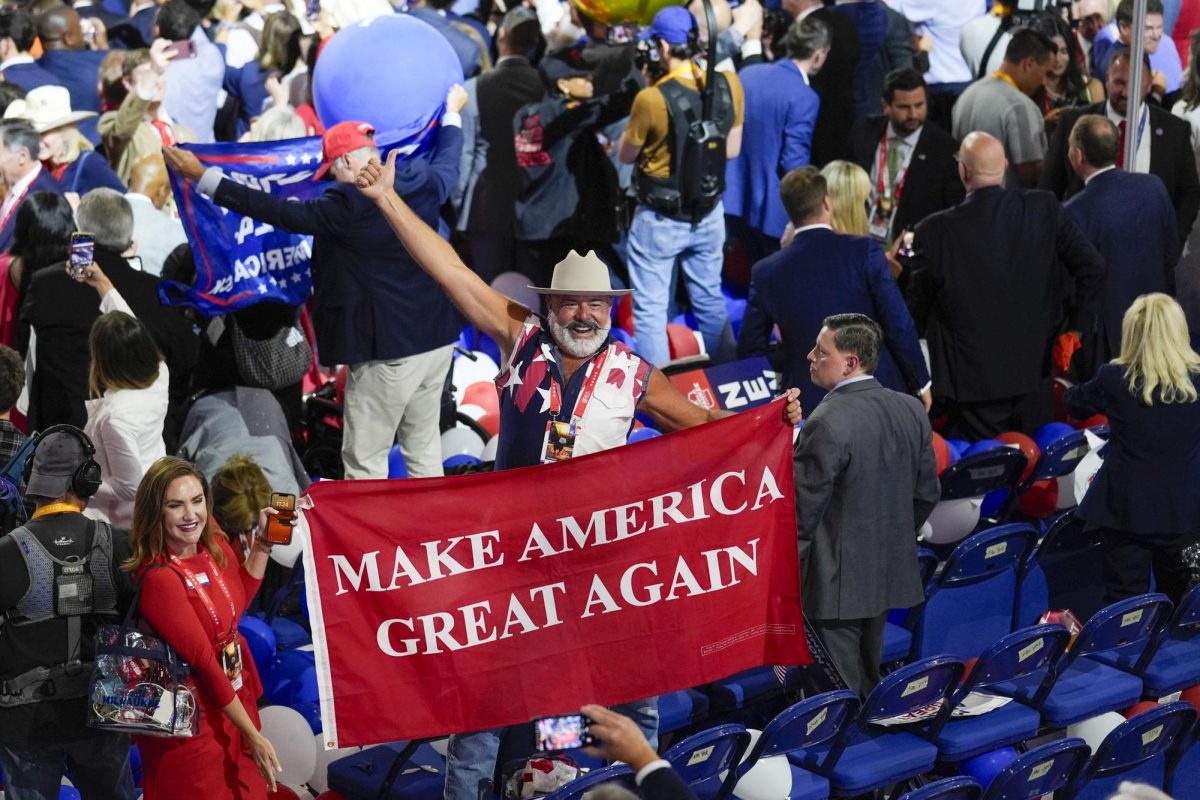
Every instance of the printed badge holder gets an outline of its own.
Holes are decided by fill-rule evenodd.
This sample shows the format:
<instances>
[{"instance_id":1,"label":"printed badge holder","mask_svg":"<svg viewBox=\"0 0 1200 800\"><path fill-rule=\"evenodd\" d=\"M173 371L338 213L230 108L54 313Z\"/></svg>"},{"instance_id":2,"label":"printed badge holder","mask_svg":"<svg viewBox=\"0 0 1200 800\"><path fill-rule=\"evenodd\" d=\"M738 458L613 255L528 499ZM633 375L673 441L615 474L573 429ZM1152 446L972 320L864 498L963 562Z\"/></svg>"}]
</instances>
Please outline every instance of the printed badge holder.
<instances>
[{"instance_id":1,"label":"printed badge holder","mask_svg":"<svg viewBox=\"0 0 1200 800\"><path fill-rule=\"evenodd\" d=\"M90 685L91 710L88 716L88 727L120 733L177 738L194 737L199 731L198 690L190 668L163 639L138 629L133 623L138 611L142 586L140 581L129 611L121 625L104 625L98 629L95 641L95 664Z\"/></svg>"}]
</instances>

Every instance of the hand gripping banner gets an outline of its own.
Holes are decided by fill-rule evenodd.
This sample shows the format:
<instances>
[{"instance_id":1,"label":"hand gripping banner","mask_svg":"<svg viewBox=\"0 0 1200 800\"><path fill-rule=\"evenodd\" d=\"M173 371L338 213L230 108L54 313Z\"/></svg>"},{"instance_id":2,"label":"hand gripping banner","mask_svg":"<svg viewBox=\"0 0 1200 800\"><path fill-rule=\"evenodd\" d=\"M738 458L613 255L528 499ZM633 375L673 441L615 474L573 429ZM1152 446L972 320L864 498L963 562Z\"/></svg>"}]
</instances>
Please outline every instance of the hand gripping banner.
<instances>
[{"instance_id":1,"label":"hand gripping banner","mask_svg":"<svg viewBox=\"0 0 1200 800\"><path fill-rule=\"evenodd\" d=\"M301 523L306 528L304 562L327 747L341 747L483 729L576 710L584 703L616 704L702 684L760 664L809 664L801 611L792 475L792 440L779 401L698 428L551 465L449 478L324 482L311 487Z\"/></svg>"}]
</instances>

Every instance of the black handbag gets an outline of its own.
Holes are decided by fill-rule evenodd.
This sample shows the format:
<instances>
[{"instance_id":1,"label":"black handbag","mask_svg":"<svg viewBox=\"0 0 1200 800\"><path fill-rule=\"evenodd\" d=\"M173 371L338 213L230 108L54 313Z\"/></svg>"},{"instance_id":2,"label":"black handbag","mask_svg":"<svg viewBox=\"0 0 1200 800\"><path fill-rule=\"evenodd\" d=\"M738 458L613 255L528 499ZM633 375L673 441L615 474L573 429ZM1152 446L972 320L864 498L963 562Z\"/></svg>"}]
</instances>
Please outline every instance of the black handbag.
<instances>
[{"instance_id":1,"label":"black handbag","mask_svg":"<svg viewBox=\"0 0 1200 800\"><path fill-rule=\"evenodd\" d=\"M186 738L198 735L200 719L197 685L189 667L163 639L142 629L136 624L144 574L122 625L101 625L95 636L95 663L90 684L89 727L119 733L175 738Z\"/></svg>"},{"instance_id":2,"label":"black handbag","mask_svg":"<svg viewBox=\"0 0 1200 800\"><path fill-rule=\"evenodd\" d=\"M266 339L256 339L247 335L231 314L227 319L230 325L235 362L244 385L275 391L299 382L312 364L312 350L300 329L295 325L288 325Z\"/></svg>"}]
</instances>

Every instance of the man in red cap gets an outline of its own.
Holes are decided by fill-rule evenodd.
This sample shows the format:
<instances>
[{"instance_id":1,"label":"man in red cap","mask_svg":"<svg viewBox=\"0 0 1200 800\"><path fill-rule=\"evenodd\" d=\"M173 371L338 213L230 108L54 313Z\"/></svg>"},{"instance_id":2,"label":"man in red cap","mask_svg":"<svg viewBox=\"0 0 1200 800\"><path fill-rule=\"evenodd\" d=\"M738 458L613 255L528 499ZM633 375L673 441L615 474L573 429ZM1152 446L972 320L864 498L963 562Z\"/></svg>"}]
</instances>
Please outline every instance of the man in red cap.
<instances>
[{"instance_id":1,"label":"man in red cap","mask_svg":"<svg viewBox=\"0 0 1200 800\"><path fill-rule=\"evenodd\" d=\"M349 364L345 398L342 456L346 478L386 478L388 473L387 457L393 441L398 439L410 477L440 476L442 472L439 423L441 394L461 324L447 297L399 243L376 205L357 191L352 183L361 169L379 154L370 124L346 121L330 127L323 136L324 161L314 178L329 173L335 183L319 198L305 202L292 202L227 179L218 168L206 169L192 153L175 148L164 149L165 162L181 177L198 182L197 189L219 205L293 233L312 234L313 317L319 355L323 364ZM451 88L430 155L407 160L396 176L395 188L428 224L437 229L439 210L456 184L462 141L460 115L466 95L459 86Z\"/></svg>"}]
</instances>

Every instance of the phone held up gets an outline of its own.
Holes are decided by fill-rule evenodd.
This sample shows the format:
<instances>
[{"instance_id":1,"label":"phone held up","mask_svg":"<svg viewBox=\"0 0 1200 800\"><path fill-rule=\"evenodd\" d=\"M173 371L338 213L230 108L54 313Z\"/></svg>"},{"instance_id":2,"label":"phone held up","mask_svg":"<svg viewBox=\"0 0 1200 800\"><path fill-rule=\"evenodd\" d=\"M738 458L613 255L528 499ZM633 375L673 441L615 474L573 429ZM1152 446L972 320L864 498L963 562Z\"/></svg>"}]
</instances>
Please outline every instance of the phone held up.
<instances>
[{"instance_id":1,"label":"phone held up","mask_svg":"<svg viewBox=\"0 0 1200 800\"><path fill-rule=\"evenodd\" d=\"M83 280L87 270L94 261L94 247L95 239L93 233L75 232L70 235L69 256L67 269L69 276L78 281Z\"/></svg>"},{"instance_id":2,"label":"phone held up","mask_svg":"<svg viewBox=\"0 0 1200 800\"><path fill-rule=\"evenodd\" d=\"M195 58L197 54L195 42L190 39L171 41L170 46L165 49L164 54L172 61Z\"/></svg>"},{"instance_id":3,"label":"phone held up","mask_svg":"<svg viewBox=\"0 0 1200 800\"><path fill-rule=\"evenodd\" d=\"M290 545L292 538L292 534L295 523L295 510L296 496L291 494L272 493L269 506L279 512L274 515L268 515L267 520L266 541L271 544Z\"/></svg>"},{"instance_id":4,"label":"phone held up","mask_svg":"<svg viewBox=\"0 0 1200 800\"><path fill-rule=\"evenodd\" d=\"M537 749L542 752L553 752L580 748L594 744L595 740L588 729L591 720L581 714L570 714L561 716L539 718L534 721L535 736Z\"/></svg>"}]
</instances>

